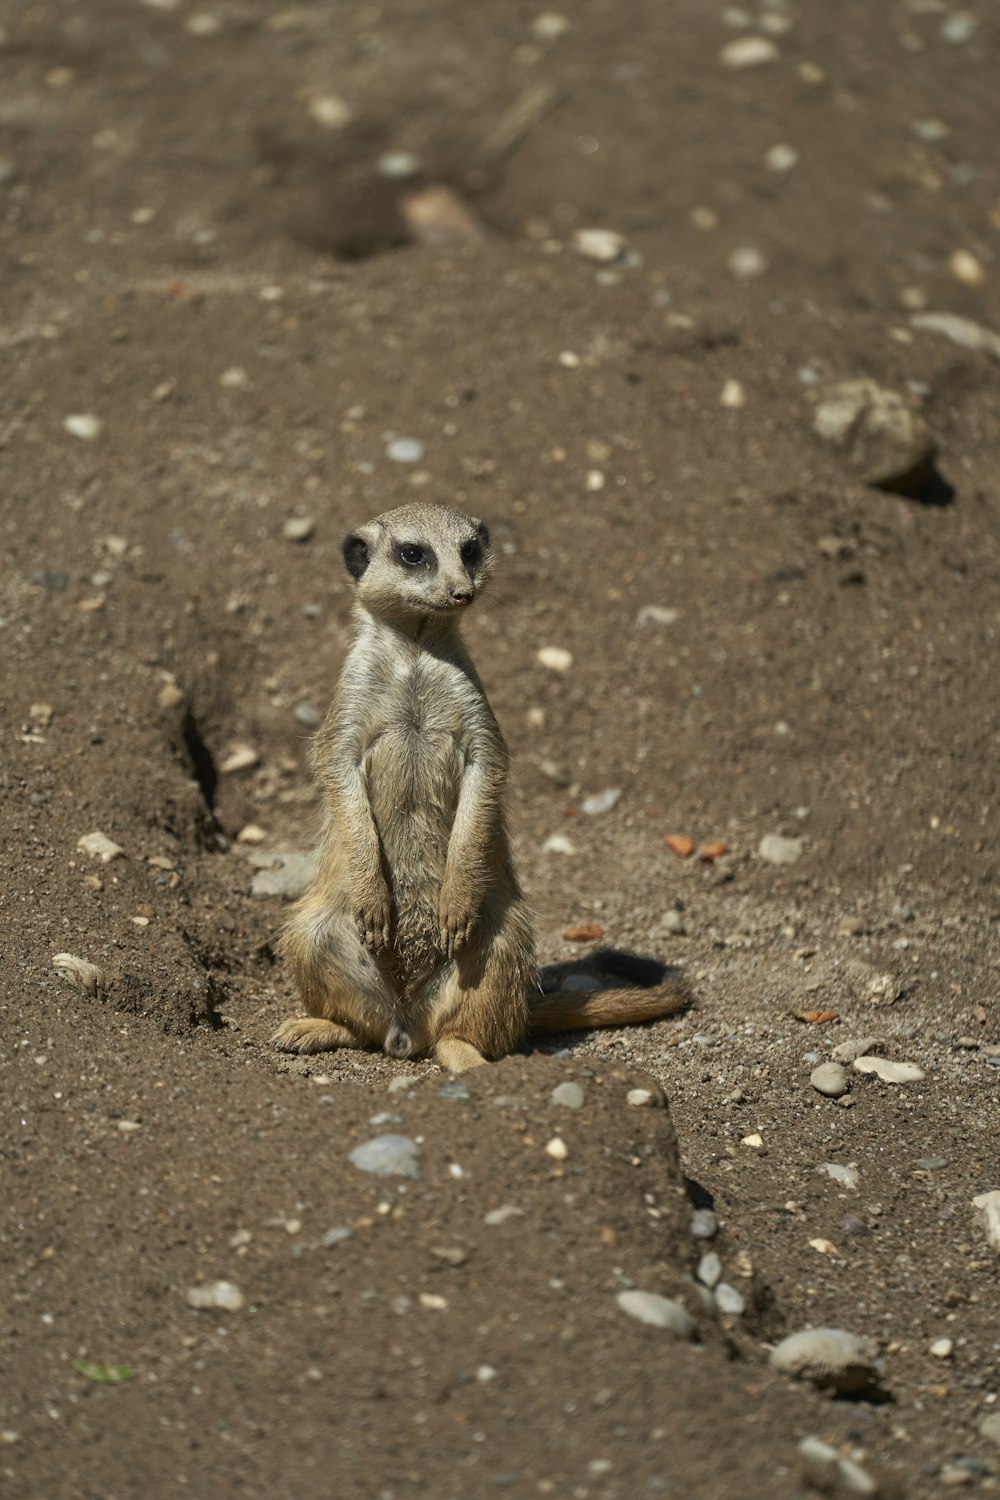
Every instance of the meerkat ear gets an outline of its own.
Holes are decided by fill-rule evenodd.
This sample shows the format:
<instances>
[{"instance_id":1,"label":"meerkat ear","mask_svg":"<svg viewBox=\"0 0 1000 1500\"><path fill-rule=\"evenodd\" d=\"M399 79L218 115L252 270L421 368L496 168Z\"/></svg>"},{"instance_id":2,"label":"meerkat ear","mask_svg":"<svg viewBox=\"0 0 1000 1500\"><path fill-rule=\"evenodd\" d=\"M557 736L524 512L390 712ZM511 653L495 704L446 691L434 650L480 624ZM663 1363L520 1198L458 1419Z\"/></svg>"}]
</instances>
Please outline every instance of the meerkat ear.
<instances>
[{"instance_id":1,"label":"meerkat ear","mask_svg":"<svg viewBox=\"0 0 1000 1500\"><path fill-rule=\"evenodd\" d=\"M360 579L369 565L370 560L369 547L364 538L356 534L350 534L343 543L343 556L348 571L355 580Z\"/></svg>"}]
</instances>

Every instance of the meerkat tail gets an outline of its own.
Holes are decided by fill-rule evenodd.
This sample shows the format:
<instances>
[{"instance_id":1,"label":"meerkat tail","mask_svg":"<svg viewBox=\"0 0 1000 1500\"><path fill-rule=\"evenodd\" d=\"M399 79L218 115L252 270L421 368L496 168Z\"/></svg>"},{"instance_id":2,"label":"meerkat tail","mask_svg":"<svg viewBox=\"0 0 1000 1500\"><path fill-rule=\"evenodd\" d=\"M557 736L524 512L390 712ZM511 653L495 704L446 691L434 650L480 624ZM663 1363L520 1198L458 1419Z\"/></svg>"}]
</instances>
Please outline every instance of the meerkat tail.
<instances>
[{"instance_id":1,"label":"meerkat tail","mask_svg":"<svg viewBox=\"0 0 1000 1500\"><path fill-rule=\"evenodd\" d=\"M691 994L685 982L679 978L672 979L654 988L636 989L612 989L604 991L557 994L532 1000L529 1021L529 1035L537 1036L573 1030L599 1029L648 1022L678 1013L690 1004Z\"/></svg>"}]
</instances>

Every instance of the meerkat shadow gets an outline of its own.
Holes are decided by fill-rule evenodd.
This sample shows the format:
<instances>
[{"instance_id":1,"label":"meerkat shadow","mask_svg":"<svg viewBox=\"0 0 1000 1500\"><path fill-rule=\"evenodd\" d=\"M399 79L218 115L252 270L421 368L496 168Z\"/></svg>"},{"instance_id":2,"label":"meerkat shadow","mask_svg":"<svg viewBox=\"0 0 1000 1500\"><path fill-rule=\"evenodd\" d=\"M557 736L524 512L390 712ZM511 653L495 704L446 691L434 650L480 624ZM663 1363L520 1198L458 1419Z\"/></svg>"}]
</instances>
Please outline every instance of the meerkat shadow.
<instances>
[{"instance_id":1,"label":"meerkat shadow","mask_svg":"<svg viewBox=\"0 0 1000 1500\"><path fill-rule=\"evenodd\" d=\"M656 958L625 950L606 948L577 958L544 965L538 970L539 986L543 994L597 992L601 990L627 987L654 988L679 975L680 971Z\"/></svg>"}]
</instances>

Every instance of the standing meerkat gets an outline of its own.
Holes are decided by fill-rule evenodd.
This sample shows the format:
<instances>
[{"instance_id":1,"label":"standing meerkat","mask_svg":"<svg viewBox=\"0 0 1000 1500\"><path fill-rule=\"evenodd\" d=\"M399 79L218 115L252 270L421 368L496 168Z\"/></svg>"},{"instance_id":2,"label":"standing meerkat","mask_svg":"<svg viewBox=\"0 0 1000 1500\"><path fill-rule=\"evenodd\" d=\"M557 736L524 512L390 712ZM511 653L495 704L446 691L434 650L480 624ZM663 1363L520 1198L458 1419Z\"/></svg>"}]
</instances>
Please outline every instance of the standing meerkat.
<instances>
[{"instance_id":1,"label":"standing meerkat","mask_svg":"<svg viewBox=\"0 0 1000 1500\"><path fill-rule=\"evenodd\" d=\"M441 1066L455 1073L514 1051L531 1035L651 1020L681 1010L690 998L679 978L652 988L544 996L539 992L532 921L514 870L502 805L509 757L505 742L460 634L459 617L473 602L493 572L488 528L478 519L440 505L410 505L380 515L347 537L342 552L356 588L355 632L330 710L310 749L311 764L321 790L324 818L316 876L307 894L293 907L279 943L308 1015L285 1020L272 1037L278 1050L306 1054L342 1047L376 1046L398 1059L431 1053Z\"/></svg>"}]
</instances>

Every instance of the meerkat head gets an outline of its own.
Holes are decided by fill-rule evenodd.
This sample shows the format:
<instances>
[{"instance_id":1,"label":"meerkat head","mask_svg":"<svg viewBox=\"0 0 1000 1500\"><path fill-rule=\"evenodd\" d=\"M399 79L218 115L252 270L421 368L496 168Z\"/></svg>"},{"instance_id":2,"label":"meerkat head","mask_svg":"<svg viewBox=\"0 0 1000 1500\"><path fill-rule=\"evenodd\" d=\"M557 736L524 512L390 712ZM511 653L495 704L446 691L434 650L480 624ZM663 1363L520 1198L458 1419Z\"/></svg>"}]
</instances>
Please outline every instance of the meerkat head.
<instances>
[{"instance_id":1,"label":"meerkat head","mask_svg":"<svg viewBox=\"0 0 1000 1500\"><path fill-rule=\"evenodd\" d=\"M382 514L350 534L342 544L345 563L356 584L359 601L374 614L397 619L453 614L470 606L492 573L493 561L489 533L483 522L462 512L440 505L409 505Z\"/></svg>"}]
</instances>

